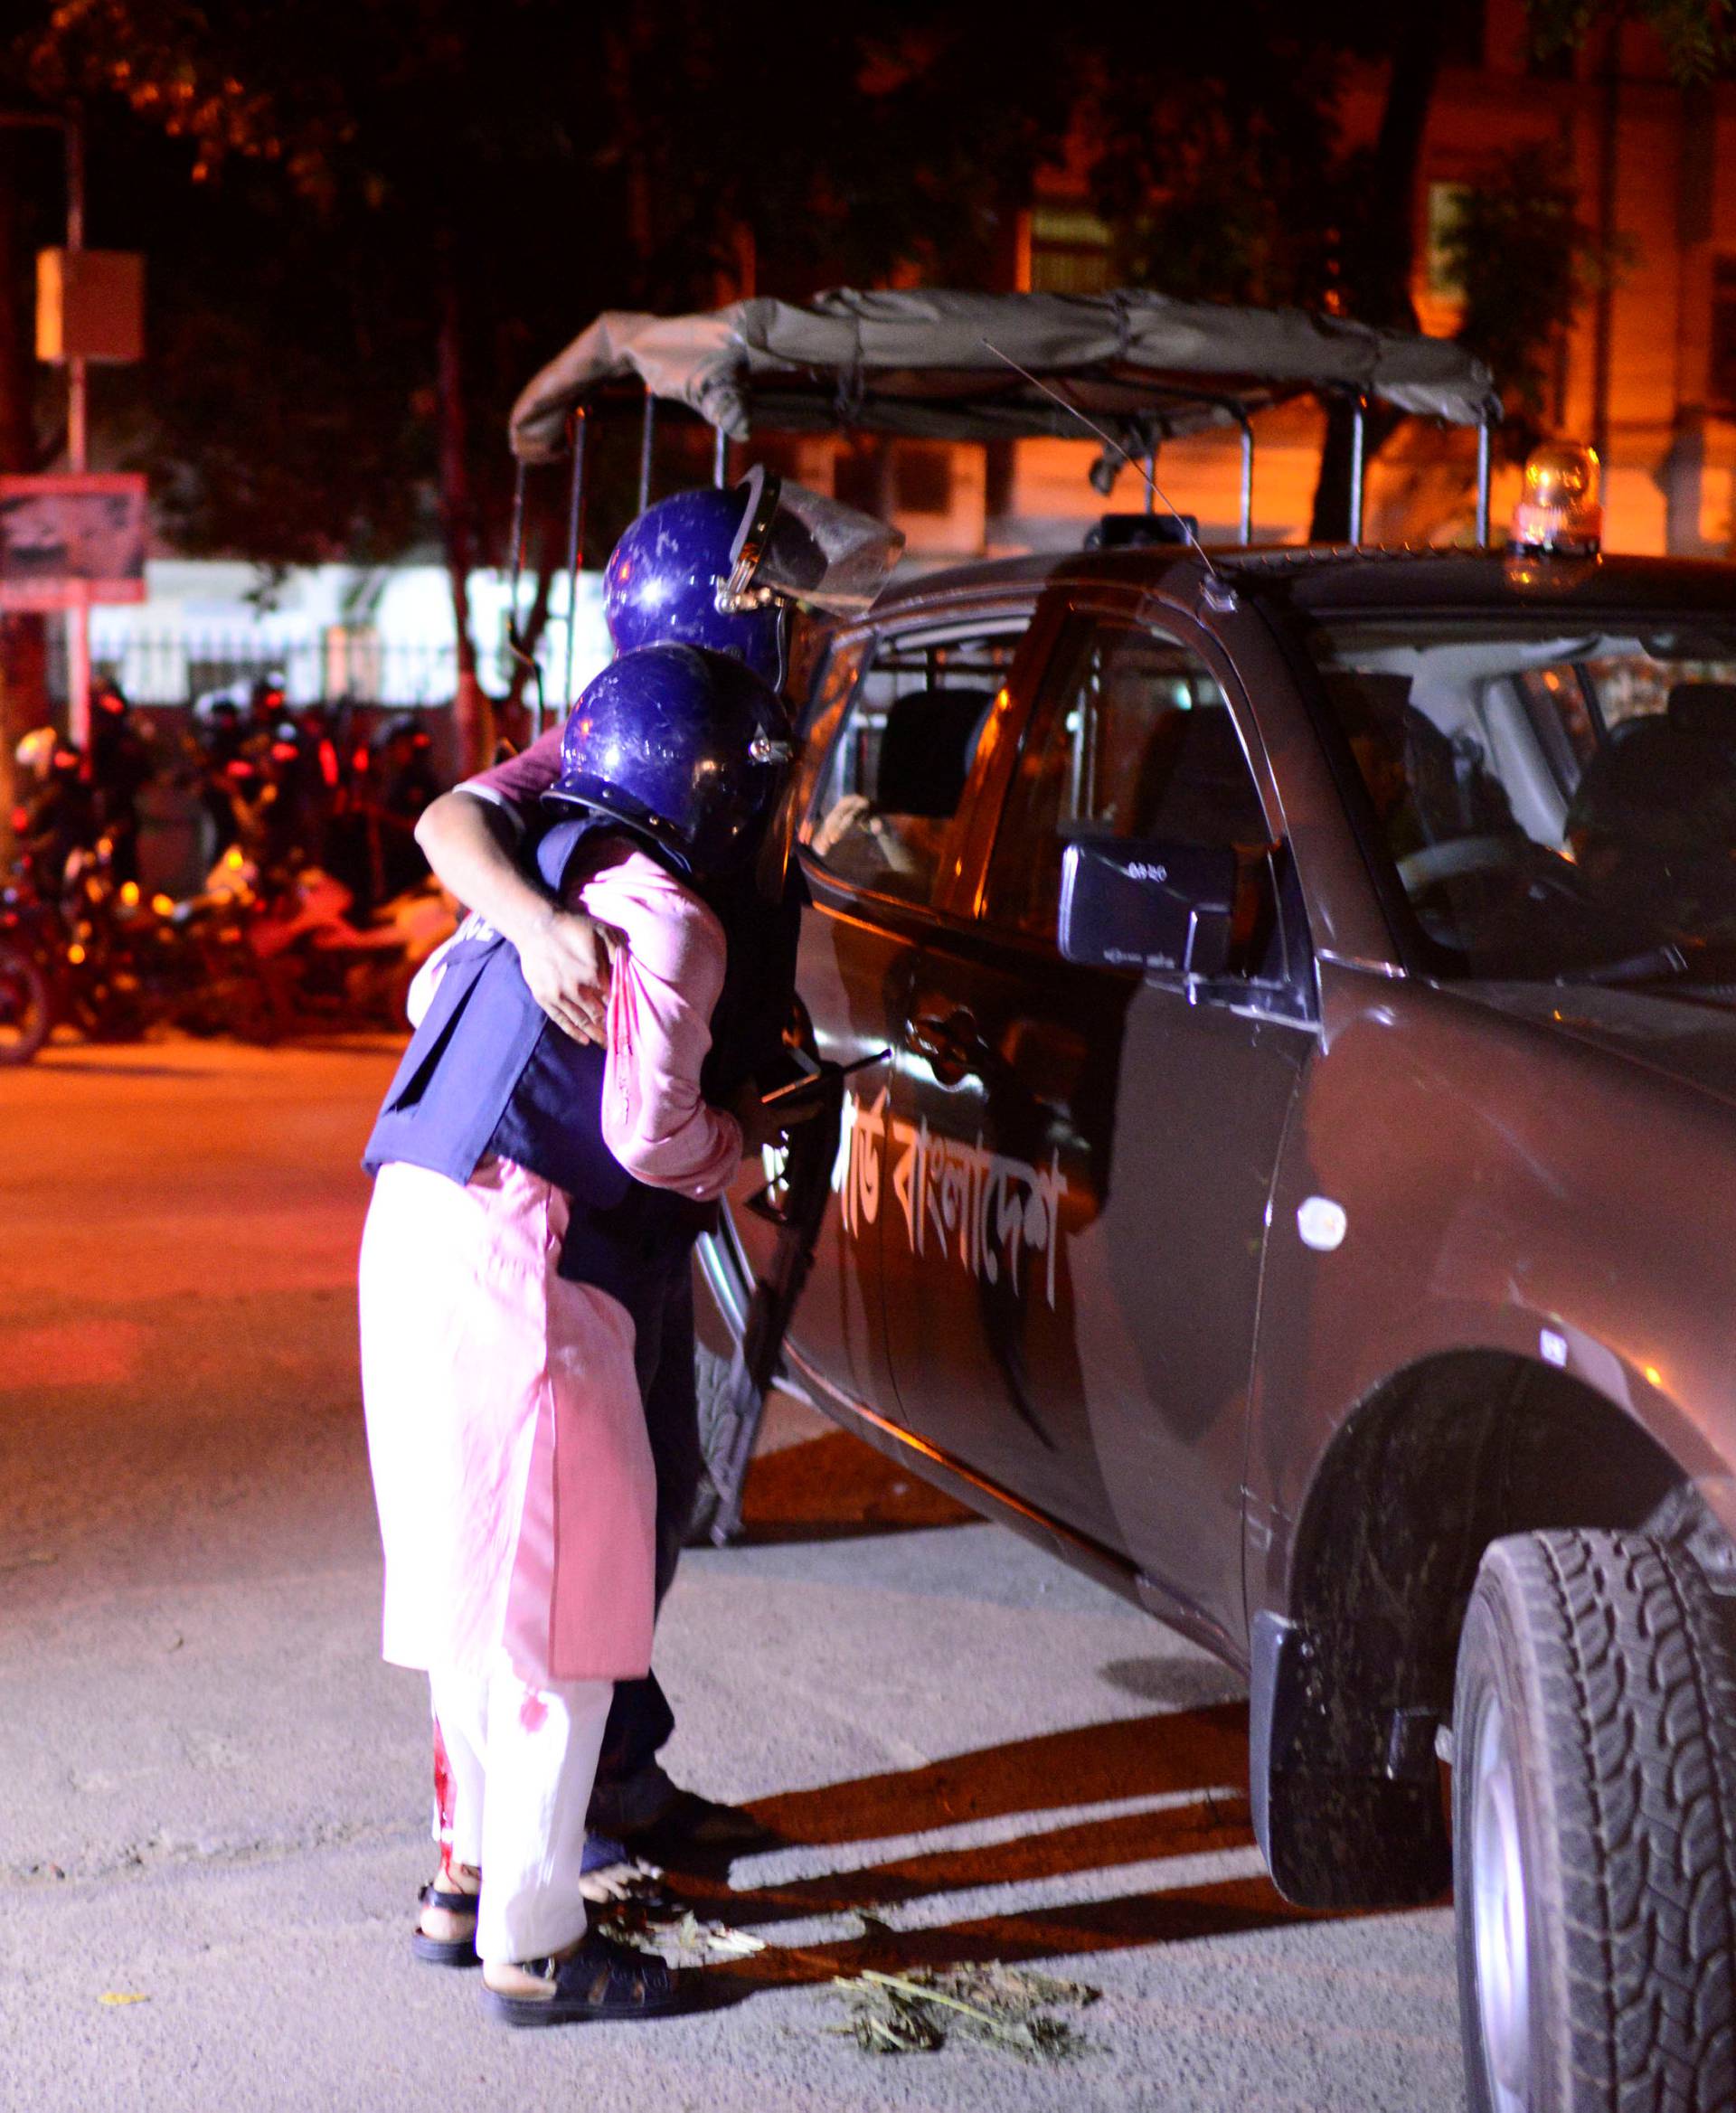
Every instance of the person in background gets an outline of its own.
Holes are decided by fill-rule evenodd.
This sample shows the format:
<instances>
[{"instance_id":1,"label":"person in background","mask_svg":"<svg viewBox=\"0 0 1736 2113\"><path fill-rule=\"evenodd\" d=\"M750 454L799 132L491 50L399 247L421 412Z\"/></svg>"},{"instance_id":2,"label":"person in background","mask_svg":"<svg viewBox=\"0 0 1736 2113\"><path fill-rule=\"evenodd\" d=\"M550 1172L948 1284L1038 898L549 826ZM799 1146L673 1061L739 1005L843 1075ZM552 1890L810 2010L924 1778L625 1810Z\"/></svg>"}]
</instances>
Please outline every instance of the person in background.
<instances>
[{"instance_id":1,"label":"person in background","mask_svg":"<svg viewBox=\"0 0 1736 2113\"><path fill-rule=\"evenodd\" d=\"M137 722L123 692L111 677L100 677L92 684L86 768L102 834L110 841L110 871L117 882L137 880L137 797L155 771L151 743Z\"/></svg>"},{"instance_id":2,"label":"person in background","mask_svg":"<svg viewBox=\"0 0 1736 2113\"><path fill-rule=\"evenodd\" d=\"M292 720L294 754L283 764L283 797L287 803L285 829L298 847L304 862L331 874L335 826L344 792L342 760L334 713L324 704L311 704L299 711Z\"/></svg>"},{"instance_id":3,"label":"person in background","mask_svg":"<svg viewBox=\"0 0 1736 2113\"><path fill-rule=\"evenodd\" d=\"M286 688L282 678L273 675L257 677L250 685L246 725L242 736L242 751L262 764L267 760L270 748L278 737L278 731L289 719Z\"/></svg>"},{"instance_id":4,"label":"person in background","mask_svg":"<svg viewBox=\"0 0 1736 2113\"><path fill-rule=\"evenodd\" d=\"M219 697L204 714L201 732L201 747L210 766L219 772L241 753L243 737L241 715L238 705L230 697Z\"/></svg>"},{"instance_id":5,"label":"person in background","mask_svg":"<svg viewBox=\"0 0 1736 2113\"><path fill-rule=\"evenodd\" d=\"M432 762L432 739L423 720L415 713L403 713L391 721L379 745L375 786L383 894L387 900L420 882L429 873L427 860L415 840L415 828L422 815L442 789Z\"/></svg>"},{"instance_id":6,"label":"person in background","mask_svg":"<svg viewBox=\"0 0 1736 2113\"><path fill-rule=\"evenodd\" d=\"M78 749L62 740L52 727L34 728L20 739L14 751L18 800L12 820L18 857L35 888L47 897L60 894L68 859L74 850L90 848L98 832L94 804Z\"/></svg>"}]
</instances>

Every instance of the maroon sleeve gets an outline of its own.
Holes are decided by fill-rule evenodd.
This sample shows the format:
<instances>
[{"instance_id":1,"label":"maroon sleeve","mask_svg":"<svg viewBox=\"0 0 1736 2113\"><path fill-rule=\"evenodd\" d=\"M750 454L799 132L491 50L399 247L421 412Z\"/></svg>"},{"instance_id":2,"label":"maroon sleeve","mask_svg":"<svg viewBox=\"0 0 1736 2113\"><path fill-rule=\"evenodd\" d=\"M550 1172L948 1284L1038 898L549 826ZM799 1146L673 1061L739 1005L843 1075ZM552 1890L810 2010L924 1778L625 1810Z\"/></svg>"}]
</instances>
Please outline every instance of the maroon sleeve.
<instances>
[{"instance_id":1,"label":"maroon sleeve","mask_svg":"<svg viewBox=\"0 0 1736 2113\"><path fill-rule=\"evenodd\" d=\"M533 821L540 808L542 797L559 775L561 730L557 726L545 732L522 752L464 781L462 788L505 807L524 824Z\"/></svg>"}]
</instances>

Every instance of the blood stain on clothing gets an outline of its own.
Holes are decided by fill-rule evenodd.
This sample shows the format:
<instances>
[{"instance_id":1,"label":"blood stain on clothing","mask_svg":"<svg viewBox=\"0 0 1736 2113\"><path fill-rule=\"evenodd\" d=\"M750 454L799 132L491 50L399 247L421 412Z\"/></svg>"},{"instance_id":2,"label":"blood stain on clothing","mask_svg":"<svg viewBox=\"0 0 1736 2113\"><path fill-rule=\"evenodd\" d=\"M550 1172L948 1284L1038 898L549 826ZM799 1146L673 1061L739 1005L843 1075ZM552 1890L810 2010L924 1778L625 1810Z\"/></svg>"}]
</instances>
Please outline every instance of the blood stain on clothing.
<instances>
[{"instance_id":1,"label":"blood stain on clothing","mask_svg":"<svg viewBox=\"0 0 1736 2113\"><path fill-rule=\"evenodd\" d=\"M452 1853L454 1835L455 1795L449 1762L439 1721L432 1720L433 1772L437 1818L440 1848L441 1875L449 1877L452 1870Z\"/></svg>"}]
</instances>

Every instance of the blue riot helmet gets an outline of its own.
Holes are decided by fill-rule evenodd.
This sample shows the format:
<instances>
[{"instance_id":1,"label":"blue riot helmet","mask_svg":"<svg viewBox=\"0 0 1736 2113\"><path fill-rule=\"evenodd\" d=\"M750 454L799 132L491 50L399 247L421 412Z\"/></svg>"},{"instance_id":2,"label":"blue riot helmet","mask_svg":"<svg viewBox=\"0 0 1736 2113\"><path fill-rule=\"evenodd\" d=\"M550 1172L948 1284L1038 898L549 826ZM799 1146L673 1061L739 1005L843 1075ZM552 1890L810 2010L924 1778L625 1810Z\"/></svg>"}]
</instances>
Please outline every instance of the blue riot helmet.
<instances>
[{"instance_id":1,"label":"blue riot helmet","mask_svg":"<svg viewBox=\"0 0 1736 2113\"><path fill-rule=\"evenodd\" d=\"M785 679L787 624L790 608L802 605L835 613L856 613L868 608L896 560L904 538L882 523L755 466L743 483L727 491L707 488L678 493L651 507L629 526L611 553L604 577L605 618L618 653L674 641L727 655L742 662L776 691Z\"/></svg>"},{"instance_id":2,"label":"blue riot helmet","mask_svg":"<svg viewBox=\"0 0 1736 2113\"><path fill-rule=\"evenodd\" d=\"M682 871L702 880L738 870L752 858L779 796L793 751L784 709L766 682L737 658L685 645L664 642L625 652L593 678L572 708L563 730L560 774L544 798L547 805L610 816L646 839Z\"/></svg>"},{"instance_id":3,"label":"blue riot helmet","mask_svg":"<svg viewBox=\"0 0 1736 2113\"><path fill-rule=\"evenodd\" d=\"M627 654L649 645L675 642L732 656L749 667L776 692L785 674L785 611L777 606L727 610L718 608L718 582L731 572L731 552L743 515L742 492L707 487L677 493L650 507L629 525L611 552L603 578L606 622L617 653Z\"/></svg>"}]
</instances>

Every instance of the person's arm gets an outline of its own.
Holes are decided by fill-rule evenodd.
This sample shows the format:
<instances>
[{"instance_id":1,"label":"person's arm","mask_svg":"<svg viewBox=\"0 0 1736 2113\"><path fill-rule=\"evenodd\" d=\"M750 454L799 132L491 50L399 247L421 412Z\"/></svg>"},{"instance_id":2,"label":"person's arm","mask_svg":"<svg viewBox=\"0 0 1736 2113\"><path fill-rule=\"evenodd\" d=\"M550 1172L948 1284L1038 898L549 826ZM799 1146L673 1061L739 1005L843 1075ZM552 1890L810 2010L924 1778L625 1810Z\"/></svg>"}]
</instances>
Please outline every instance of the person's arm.
<instances>
[{"instance_id":1,"label":"person's arm","mask_svg":"<svg viewBox=\"0 0 1736 2113\"><path fill-rule=\"evenodd\" d=\"M583 910L564 909L541 883L520 865L516 854L525 826L522 808L540 796L538 743L513 762L434 799L417 820L415 836L440 883L505 936L517 950L527 986L552 1020L576 1041L603 1042L609 971L605 936Z\"/></svg>"},{"instance_id":2,"label":"person's arm","mask_svg":"<svg viewBox=\"0 0 1736 2113\"><path fill-rule=\"evenodd\" d=\"M641 852L631 852L612 861L580 885L592 914L623 934L610 995L602 1115L603 1141L638 1181L706 1201L722 1193L735 1174L744 1146L743 1127L732 1113L708 1106L701 1091L701 1072L710 1044L710 1015L722 984L726 953L724 932L714 914L668 873Z\"/></svg>"}]
</instances>

